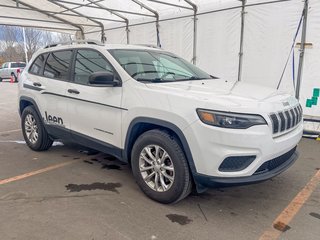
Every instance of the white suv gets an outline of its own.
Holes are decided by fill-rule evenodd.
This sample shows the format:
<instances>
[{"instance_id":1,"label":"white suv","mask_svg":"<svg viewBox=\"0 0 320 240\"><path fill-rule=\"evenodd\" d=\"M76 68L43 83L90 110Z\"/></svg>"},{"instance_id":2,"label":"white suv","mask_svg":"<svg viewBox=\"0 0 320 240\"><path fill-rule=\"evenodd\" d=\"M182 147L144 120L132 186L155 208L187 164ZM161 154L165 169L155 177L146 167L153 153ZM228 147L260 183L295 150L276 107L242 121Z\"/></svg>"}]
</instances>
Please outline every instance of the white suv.
<instances>
[{"instance_id":1,"label":"white suv","mask_svg":"<svg viewBox=\"0 0 320 240\"><path fill-rule=\"evenodd\" d=\"M193 186L200 193L208 187L236 185L258 182L274 177L289 167L297 158L296 147L302 135L302 110L297 100L288 94L267 88L242 82L231 82L211 76L188 62L171 53L151 47L123 45L102 45L91 42L50 46L36 53L22 74L20 84L19 107L24 138L31 149L38 151L49 149L55 139L67 139L114 156L123 161L131 164L133 174L142 191L151 198L162 203L178 202L189 194Z\"/></svg>"}]
</instances>

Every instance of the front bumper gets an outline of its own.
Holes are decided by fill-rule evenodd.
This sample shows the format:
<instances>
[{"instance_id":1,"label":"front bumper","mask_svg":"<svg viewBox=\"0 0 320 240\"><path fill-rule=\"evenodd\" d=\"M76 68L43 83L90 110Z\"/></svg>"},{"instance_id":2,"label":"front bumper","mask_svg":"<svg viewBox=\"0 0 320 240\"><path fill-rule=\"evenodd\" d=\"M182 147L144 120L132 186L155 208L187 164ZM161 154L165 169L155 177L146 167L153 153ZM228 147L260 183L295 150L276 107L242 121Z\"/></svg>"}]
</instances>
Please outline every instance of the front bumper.
<instances>
[{"instance_id":1,"label":"front bumper","mask_svg":"<svg viewBox=\"0 0 320 240\"><path fill-rule=\"evenodd\" d=\"M200 174L194 174L194 179L198 186L205 187L223 187L240 185L251 184L261 182L267 180L276 176L281 173L287 169L295 162L299 155L295 147L288 152L276 158L270 160L261 165L264 169L259 168L254 174L250 176L240 177L231 177L227 178L223 177L216 177ZM269 170L266 163L270 163L269 166Z\"/></svg>"},{"instance_id":2,"label":"front bumper","mask_svg":"<svg viewBox=\"0 0 320 240\"><path fill-rule=\"evenodd\" d=\"M199 120L188 127L184 131L187 140L192 154L192 158L195 166L192 170L193 175L208 176L216 178L239 178L252 176L265 162L283 155L296 147L302 137L303 127L301 123L291 130L280 136L276 137L272 136L272 130L269 125L262 125L256 126L246 129L228 129L215 127L204 124ZM226 158L234 158L236 162L237 157L245 157L250 156L255 157L253 161L246 166L235 170L225 171L220 167Z\"/></svg>"}]
</instances>

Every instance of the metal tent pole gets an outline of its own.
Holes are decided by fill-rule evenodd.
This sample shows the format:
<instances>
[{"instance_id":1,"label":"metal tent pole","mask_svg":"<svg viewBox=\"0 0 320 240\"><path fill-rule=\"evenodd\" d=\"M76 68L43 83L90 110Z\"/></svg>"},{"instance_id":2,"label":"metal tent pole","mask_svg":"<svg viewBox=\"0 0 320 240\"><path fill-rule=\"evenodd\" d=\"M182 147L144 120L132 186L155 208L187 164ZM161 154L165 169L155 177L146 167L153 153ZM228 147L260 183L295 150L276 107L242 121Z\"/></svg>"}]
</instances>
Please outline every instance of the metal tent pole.
<instances>
[{"instance_id":1,"label":"metal tent pole","mask_svg":"<svg viewBox=\"0 0 320 240\"><path fill-rule=\"evenodd\" d=\"M86 0L88 1L99 7L104 10L108 11L109 13L113 14L118 17L122 19L126 24L126 39L128 45L129 43L129 19L125 17L116 11L114 10L109 9L111 8L106 7L103 5L99 3L95 2L91 0Z\"/></svg>"},{"instance_id":2,"label":"metal tent pole","mask_svg":"<svg viewBox=\"0 0 320 240\"><path fill-rule=\"evenodd\" d=\"M129 24L129 20L126 20L126 36L127 44L131 43L130 42L130 33Z\"/></svg>"},{"instance_id":3,"label":"metal tent pole","mask_svg":"<svg viewBox=\"0 0 320 240\"><path fill-rule=\"evenodd\" d=\"M242 4L241 17L241 26L240 43L239 59L238 74L238 81L241 81L242 75L243 57L243 52L244 34L245 16L246 12L245 11L246 0L241 0Z\"/></svg>"},{"instance_id":4,"label":"metal tent pole","mask_svg":"<svg viewBox=\"0 0 320 240\"><path fill-rule=\"evenodd\" d=\"M142 1L136 0L130 0L132 1L140 6L140 7L145 9L154 14L153 18L154 16L156 19L156 25L157 41L157 46L160 47L161 47L161 44L159 40L159 26L160 28L159 21L159 16L158 12L141 2Z\"/></svg>"},{"instance_id":5,"label":"metal tent pole","mask_svg":"<svg viewBox=\"0 0 320 240\"><path fill-rule=\"evenodd\" d=\"M298 100L300 96L300 91L302 78L303 66L304 61L305 45L306 41L307 25L308 12L309 0L305 0L304 7L304 12L303 25L301 38L300 51L299 65L298 69L297 80L296 89L296 93L295 95Z\"/></svg>"},{"instance_id":6,"label":"metal tent pole","mask_svg":"<svg viewBox=\"0 0 320 240\"><path fill-rule=\"evenodd\" d=\"M197 13L198 9L197 5L193 3L193 2L189 0L185 0L185 2L192 6L194 13L194 19L193 17L194 22L193 37L193 55L192 62L195 66L196 65L197 49L197 18Z\"/></svg>"}]
</instances>

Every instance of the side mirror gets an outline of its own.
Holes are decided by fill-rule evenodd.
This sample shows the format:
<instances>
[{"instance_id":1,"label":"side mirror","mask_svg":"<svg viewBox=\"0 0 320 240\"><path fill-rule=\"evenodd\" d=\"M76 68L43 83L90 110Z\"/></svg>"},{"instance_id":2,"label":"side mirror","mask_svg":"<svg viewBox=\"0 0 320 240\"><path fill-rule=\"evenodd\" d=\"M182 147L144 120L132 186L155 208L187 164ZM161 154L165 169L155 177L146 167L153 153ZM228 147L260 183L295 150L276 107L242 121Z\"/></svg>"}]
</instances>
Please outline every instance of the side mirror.
<instances>
[{"instance_id":1,"label":"side mirror","mask_svg":"<svg viewBox=\"0 0 320 240\"><path fill-rule=\"evenodd\" d=\"M105 71L99 71L101 72L96 72L91 74L89 77L89 82L91 85L100 86L116 86L120 85L120 81L115 79L113 73Z\"/></svg>"}]
</instances>

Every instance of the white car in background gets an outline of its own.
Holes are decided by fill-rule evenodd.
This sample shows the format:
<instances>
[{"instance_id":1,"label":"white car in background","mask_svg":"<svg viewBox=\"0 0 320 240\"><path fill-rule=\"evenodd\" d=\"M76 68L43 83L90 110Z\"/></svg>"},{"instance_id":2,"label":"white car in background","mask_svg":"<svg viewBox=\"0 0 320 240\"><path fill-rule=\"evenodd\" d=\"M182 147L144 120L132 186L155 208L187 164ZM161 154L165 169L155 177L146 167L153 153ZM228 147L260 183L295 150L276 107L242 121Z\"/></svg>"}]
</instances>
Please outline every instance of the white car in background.
<instances>
[{"instance_id":1,"label":"white car in background","mask_svg":"<svg viewBox=\"0 0 320 240\"><path fill-rule=\"evenodd\" d=\"M1 82L5 79L9 79L12 77L13 77L15 82L18 82L18 77L22 72L26 65L26 63L24 62L6 62L5 64L4 62L0 68L0 82Z\"/></svg>"},{"instance_id":2,"label":"white car in background","mask_svg":"<svg viewBox=\"0 0 320 240\"><path fill-rule=\"evenodd\" d=\"M179 201L188 195L193 187L200 193L208 187L236 185L258 182L271 178L287 169L298 157L296 147L302 136L302 109L298 101L291 95L273 89L241 82L231 82L211 76L190 63L171 53L158 49L148 47L128 45L101 45L88 42L84 44L67 44L47 47L37 52L24 71L19 82L19 110L24 138L29 147L37 152L49 149L55 139L64 139L71 140L88 147L110 154L131 165L134 177L142 191L151 198L162 203L170 203Z\"/></svg>"}]
</instances>

